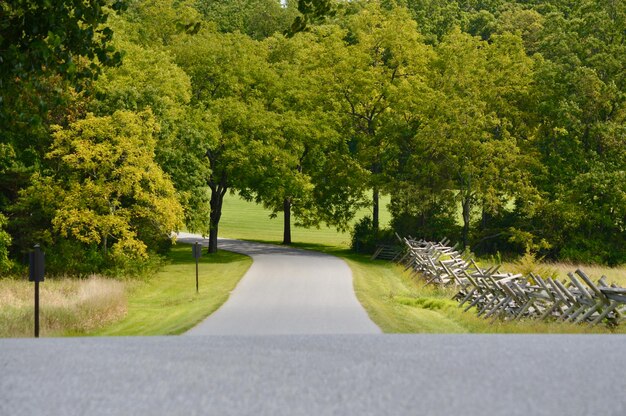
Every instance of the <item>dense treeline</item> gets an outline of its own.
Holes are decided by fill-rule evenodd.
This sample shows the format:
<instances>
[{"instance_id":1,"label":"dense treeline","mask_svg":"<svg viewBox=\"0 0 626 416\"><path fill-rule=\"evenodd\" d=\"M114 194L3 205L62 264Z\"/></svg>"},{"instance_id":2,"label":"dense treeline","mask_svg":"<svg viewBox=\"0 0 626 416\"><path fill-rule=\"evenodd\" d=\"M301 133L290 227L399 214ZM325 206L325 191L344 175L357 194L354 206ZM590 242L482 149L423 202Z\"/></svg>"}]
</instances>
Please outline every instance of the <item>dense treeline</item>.
<instances>
[{"instance_id":1,"label":"dense treeline","mask_svg":"<svg viewBox=\"0 0 626 416\"><path fill-rule=\"evenodd\" d=\"M265 0L187 0L64 2L72 19L38 19L55 14L51 6L23 0L0 5L1 98L0 103L0 270L9 270L36 241L45 247L53 273L112 273L146 268L154 254L169 249L170 233L184 225L190 230L210 234L210 250L216 250L223 197L229 191L263 204L285 220L285 243L291 241L291 223L312 227L323 223L347 230L359 206L372 206L372 218L358 223L358 238L369 241L386 236L378 221L380 194L391 195L392 229L418 238L455 237L478 253L521 253L528 250L553 258L616 264L626 261L626 6L623 1L561 0L532 1L474 0L289 1ZM17 24L27 25L32 31L13 31Z\"/></svg>"}]
</instances>

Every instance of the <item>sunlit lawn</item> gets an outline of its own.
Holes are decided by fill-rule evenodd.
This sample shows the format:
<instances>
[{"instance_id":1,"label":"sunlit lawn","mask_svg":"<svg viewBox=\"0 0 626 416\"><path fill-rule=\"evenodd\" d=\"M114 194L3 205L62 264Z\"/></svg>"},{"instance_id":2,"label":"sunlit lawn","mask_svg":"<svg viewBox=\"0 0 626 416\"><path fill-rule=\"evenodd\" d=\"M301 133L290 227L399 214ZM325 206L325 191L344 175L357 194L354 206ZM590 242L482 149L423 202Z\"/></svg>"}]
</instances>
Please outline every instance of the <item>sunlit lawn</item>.
<instances>
[{"instance_id":1,"label":"sunlit lawn","mask_svg":"<svg viewBox=\"0 0 626 416\"><path fill-rule=\"evenodd\" d=\"M180 334L200 322L225 302L231 292L252 263L250 257L224 251L214 255L205 255L200 259L199 270L199 293L196 293L195 282L195 261L191 253L191 245L179 244L174 247L169 256L171 264L167 265L154 276L144 281L134 282L128 296L128 312L125 318L113 325L91 333L93 335L161 335Z\"/></svg>"},{"instance_id":2,"label":"sunlit lawn","mask_svg":"<svg viewBox=\"0 0 626 416\"><path fill-rule=\"evenodd\" d=\"M220 223L220 236L224 237L281 243L283 235L283 219L280 212L277 218L270 218L270 211L257 204L246 201L235 195L227 194L224 201L222 217ZM335 229L324 226L308 229L292 226L292 240L296 243L306 243L321 244L331 246L348 247L350 243L350 232L339 232ZM382 197L381 202L381 210L380 221L383 226L387 225L390 219L390 215L386 207L389 201L389 197ZM358 213L355 220L372 214L370 209L361 209Z\"/></svg>"}]
</instances>

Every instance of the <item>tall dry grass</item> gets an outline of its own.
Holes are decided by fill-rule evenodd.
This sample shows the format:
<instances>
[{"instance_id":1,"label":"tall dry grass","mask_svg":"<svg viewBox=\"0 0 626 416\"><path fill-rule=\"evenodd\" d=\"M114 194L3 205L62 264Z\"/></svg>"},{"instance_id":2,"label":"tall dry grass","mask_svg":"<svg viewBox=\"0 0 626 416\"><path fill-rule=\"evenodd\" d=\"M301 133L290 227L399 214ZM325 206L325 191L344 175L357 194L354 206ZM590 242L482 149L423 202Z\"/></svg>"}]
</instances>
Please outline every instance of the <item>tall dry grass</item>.
<instances>
[{"instance_id":1,"label":"tall dry grass","mask_svg":"<svg viewBox=\"0 0 626 416\"><path fill-rule=\"evenodd\" d=\"M88 279L80 280L67 278L47 280L40 284L40 336L73 335L93 330L122 318L127 313L127 303L124 282L93 276ZM34 295L34 284L23 280L1 279L0 284L0 337L27 337L33 335Z\"/></svg>"},{"instance_id":2,"label":"tall dry grass","mask_svg":"<svg viewBox=\"0 0 626 416\"><path fill-rule=\"evenodd\" d=\"M613 283L626 288L626 265L615 267L611 267L600 265L592 265L580 264L569 262L546 262L542 261L531 254L526 254L516 261L510 262L503 262L500 270L508 272L520 273L527 277L531 272L545 278L557 278L561 280L568 280L568 272L575 272L578 268L587 274L596 283L602 276L606 276L608 283Z\"/></svg>"},{"instance_id":3,"label":"tall dry grass","mask_svg":"<svg viewBox=\"0 0 626 416\"><path fill-rule=\"evenodd\" d=\"M613 283L626 288L626 266L615 267L611 267L599 265L594 265L576 264L568 262L559 262L557 263L547 263L551 268L555 270L560 278L565 279L567 278L567 273L575 271L576 269L580 269L588 275L594 281L599 280L602 276L606 276L609 283Z\"/></svg>"}]
</instances>

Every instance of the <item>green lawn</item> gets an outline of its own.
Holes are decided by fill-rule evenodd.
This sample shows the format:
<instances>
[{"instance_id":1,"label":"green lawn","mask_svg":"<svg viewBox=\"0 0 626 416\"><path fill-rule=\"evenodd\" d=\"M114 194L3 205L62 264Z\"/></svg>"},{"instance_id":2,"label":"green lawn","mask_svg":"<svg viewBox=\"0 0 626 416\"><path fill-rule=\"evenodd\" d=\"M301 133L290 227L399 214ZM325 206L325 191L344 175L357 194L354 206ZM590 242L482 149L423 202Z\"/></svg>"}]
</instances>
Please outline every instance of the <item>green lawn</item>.
<instances>
[{"instance_id":1,"label":"green lawn","mask_svg":"<svg viewBox=\"0 0 626 416\"><path fill-rule=\"evenodd\" d=\"M169 256L171 263L163 268L154 276L144 281L133 282L128 295L128 312L125 318L111 326L89 333L89 335L162 335L179 334L187 330L204 319L225 302L231 292L252 263L250 257L224 251L209 256L205 255L200 259L199 270L199 294L195 289L195 262L191 253L191 245L179 244L174 247Z\"/></svg>"},{"instance_id":2,"label":"green lawn","mask_svg":"<svg viewBox=\"0 0 626 416\"><path fill-rule=\"evenodd\" d=\"M223 237L270 242L281 243L283 235L283 220L281 214L276 218L270 219L271 211L265 209L261 206L244 200L237 196L229 194L225 196L219 234ZM309 243L343 247L348 247L350 243L350 233L342 233L333 228L323 226L318 229L308 229L297 227L292 227L292 240L296 243ZM389 197L381 197L381 204L380 223L384 226L388 224L391 217L386 207L389 202ZM368 215L371 216L371 209L363 209L358 212L356 220Z\"/></svg>"},{"instance_id":3,"label":"green lawn","mask_svg":"<svg viewBox=\"0 0 626 416\"><path fill-rule=\"evenodd\" d=\"M476 317L475 311L464 312L452 298L455 293L454 289L438 289L430 286L424 288L423 281L406 271L399 265L387 261L372 260L367 256L353 253L345 249L306 244L297 244L301 248L318 250L343 258L349 265L353 273L354 285L356 296L367 312L370 318L386 333L608 333L612 331L601 325L595 326L549 322L541 322L534 320L507 322ZM622 324L615 332L626 333L626 325Z\"/></svg>"},{"instance_id":4,"label":"green lawn","mask_svg":"<svg viewBox=\"0 0 626 416\"><path fill-rule=\"evenodd\" d=\"M571 333L611 333L607 327L600 325L592 327L586 324L569 324L558 322L547 322L532 320L509 322L478 317L473 309L465 313L452 298L455 293L453 289L440 289L423 286L423 281L405 271L398 265L383 261L373 261L361 256L344 255L353 272L354 284L357 297L367 311L371 319L380 326L384 332L395 333ZM626 333L626 325L622 324L615 332Z\"/></svg>"}]
</instances>

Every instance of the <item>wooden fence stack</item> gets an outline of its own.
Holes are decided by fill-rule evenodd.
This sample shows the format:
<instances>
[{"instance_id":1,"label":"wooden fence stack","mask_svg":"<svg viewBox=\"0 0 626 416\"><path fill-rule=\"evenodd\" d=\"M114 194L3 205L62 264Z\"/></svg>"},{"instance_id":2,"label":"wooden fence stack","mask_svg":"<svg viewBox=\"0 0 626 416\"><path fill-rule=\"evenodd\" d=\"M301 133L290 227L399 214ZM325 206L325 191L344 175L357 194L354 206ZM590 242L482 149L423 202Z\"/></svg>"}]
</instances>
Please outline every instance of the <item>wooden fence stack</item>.
<instances>
[{"instance_id":1,"label":"wooden fence stack","mask_svg":"<svg viewBox=\"0 0 626 416\"><path fill-rule=\"evenodd\" d=\"M395 257L397 261L425 280L426 285L449 286L458 290L454 297L466 311L475 307L479 316L516 320L521 318L554 319L565 322L589 323L593 325L604 322L608 325L618 325L626 315L626 288L608 284L604 276L596 283L580 269L568 274L568 280L562 281L549 277L544 277L531 273L527 276L499 271L500 265L483 269L467 254L462 253L457 246L450 246L447 239L437 242L403 238L404 253Z\"/></svg>"}]
</instances>

